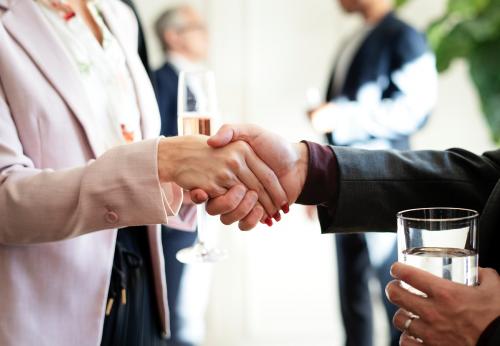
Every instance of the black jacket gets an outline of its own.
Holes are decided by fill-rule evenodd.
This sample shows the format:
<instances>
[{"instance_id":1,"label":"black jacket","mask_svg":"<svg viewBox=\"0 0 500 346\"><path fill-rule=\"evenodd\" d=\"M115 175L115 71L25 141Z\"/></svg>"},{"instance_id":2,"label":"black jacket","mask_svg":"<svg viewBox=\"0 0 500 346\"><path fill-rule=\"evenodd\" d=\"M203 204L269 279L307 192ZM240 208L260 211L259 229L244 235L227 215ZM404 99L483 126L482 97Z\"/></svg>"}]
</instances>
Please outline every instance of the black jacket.
<instances>
[{"instance_id":1,"label":"black jacket","mask_svg":"<svg viewBox=\"0 0 500 346\"><path fill-rule=\"evenodd\" d=\"M350 148L334 147L338 170L337 200L335 208L326 205L318 207L320 220L323 232L355 232L377 230L396 231L396 213L401 210L424 207L460 207L474 209L480 212L479 229L479 266L493 268L500 273L500 255L498 249L500 242L500 150L492 151L479 156L461 149L453 149L446 151L420 151L406 152L384 151L369 151ZM500 319L496 319L483 334L479 345L500 346Z\"/></svg>"}]
</instances>

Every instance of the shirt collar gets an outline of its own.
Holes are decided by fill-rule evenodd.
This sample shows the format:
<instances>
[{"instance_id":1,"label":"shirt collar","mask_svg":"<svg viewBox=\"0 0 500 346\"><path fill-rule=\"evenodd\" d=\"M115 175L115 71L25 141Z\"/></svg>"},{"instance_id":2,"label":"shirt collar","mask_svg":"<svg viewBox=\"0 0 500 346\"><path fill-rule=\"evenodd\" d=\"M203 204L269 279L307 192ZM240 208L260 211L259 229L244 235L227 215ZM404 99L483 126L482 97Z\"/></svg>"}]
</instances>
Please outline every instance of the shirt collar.
<instances>
[{"instance_id":1,"label":"shirt collar","mask_svg":"<svg viewBox=\"0 0 500 346\"><path fill-rule=\"evenodd\" d=\"M168 53L167 57L167 61L179 72L181 71L185 71L189 72L196 71L203 69L203 65L199 63L195 63L191 61L185 57L180 54L171 52L172 53Z\"/></svg>"}]
</instances>

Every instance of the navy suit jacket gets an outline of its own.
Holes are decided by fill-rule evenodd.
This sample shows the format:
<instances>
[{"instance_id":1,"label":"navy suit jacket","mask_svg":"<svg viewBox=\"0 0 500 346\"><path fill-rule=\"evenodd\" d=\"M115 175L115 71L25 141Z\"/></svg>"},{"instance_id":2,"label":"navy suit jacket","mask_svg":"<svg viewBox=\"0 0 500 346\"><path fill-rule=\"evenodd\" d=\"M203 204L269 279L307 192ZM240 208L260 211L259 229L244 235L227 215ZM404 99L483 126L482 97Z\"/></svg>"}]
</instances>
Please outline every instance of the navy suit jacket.
<instances>
[{"instance_id":1,"label":"navy suit jacket","mask_svg":"<svg viewBox=\"0 0 500 346\"><path fill-rule=\"evenodd\" d=\"M342 98L352 101L357 101L358 93L362 88L368 85L376 85L380 90L382 99L395 99L404 93L394 80L395 73L405 77L405 67L415 62L430 52L424 36L413 28L399 19L391 12L374 27L371 32L367 35L354 55L346 74L344 82L340 90L333 90L333 83L336 67L336 63L327 89L326 101L333 101ZM389 140L391 147L398 149L408 149L408 135L394 134ZM331 136L327 135L330 144L338 145ZM421 75L426 75L429 71L423 70ZM425 123L425 119L415 130ZM408 82L418 83L412 79ZM414 74L406 78L414 78ZM353 145L357 143L350 143L346 145Z\"/></svg>"},{"instance_id":2,"label":"navy suit jacket","mask_svg":"<svg viewBox=\"0 0 500 346\"><path fill-rule=\"evenodd\" d=\"M159 69L153 72L152 79L157 99L161 117L161 130L160 134L164 136L178 136L177 109L178 71L169 63L167 62Z\"/></svg>"}]
</instances>

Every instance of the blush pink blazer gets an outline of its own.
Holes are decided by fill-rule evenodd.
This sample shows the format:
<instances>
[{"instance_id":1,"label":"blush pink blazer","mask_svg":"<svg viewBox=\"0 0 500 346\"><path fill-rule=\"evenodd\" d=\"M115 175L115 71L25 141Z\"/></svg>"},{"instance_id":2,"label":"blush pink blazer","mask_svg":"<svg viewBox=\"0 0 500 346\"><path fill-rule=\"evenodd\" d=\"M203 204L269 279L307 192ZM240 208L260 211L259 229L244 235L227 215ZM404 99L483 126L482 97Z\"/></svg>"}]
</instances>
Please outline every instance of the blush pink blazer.
<instances>
[{"instance_id":1,"label":"blush pink blazer","mask_svg":"<svg viewBox=\"0 0 500 346\"><path fill-rule=\"evenodd\" d=\"M88 135L87 113L91 110L82 96L84 92L76 71L33 0L0 0L0 346L65 345L100 345L117 228L132 225L150 225L148 231L159 312L165 336L169 333L168 311L163 253L158 224L167 223L167 216L176 213L182 201L182 190L173 184L159 184L156 153L159 129L159 116L152 87L136 53L137 23L129 9L116 0L105 0L102 12L109 27L122 45L134 84L141 113L141 123L144 141L115 148L104 153L96 152Z\"/></svg>"}]
</instances>

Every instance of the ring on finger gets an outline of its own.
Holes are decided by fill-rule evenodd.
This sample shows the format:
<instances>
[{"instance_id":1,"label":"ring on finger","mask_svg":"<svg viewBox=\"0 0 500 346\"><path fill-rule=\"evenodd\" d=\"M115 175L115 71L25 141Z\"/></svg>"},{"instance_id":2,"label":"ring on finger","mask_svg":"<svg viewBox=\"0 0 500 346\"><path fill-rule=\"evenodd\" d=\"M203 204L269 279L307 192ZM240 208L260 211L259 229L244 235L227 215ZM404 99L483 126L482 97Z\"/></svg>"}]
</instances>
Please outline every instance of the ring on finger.
<instances>
[{"instance_id":1,"label":"ring on finger","mask_svg":"<svg viewBox=\"0 0 500 346\"><path fill-rule=\"evenodd\" d=\"M403 326L403 330L407 332L409 332L409 329L413 321L414 320L418 318L418 316L410 312L409 311L408 316L409 318L406 320Z\"/></svg>"}]
</instances>

